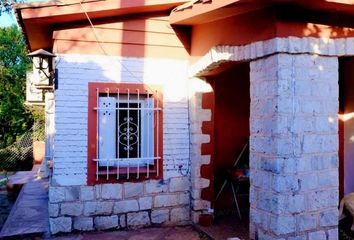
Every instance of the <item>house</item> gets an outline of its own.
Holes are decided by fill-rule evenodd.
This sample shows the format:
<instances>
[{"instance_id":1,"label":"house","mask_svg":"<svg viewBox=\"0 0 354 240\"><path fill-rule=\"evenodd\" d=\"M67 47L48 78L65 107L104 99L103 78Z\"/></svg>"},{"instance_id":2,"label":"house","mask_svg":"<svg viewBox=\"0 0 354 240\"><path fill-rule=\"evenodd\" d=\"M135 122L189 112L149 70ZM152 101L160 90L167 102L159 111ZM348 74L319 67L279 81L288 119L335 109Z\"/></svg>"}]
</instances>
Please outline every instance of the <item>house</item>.
<instances>
[{"instance_id":1,"label":"house","mask_svg":"<svg viewBox=\"0 0 354 240\"><path fill-rule=\"evenodd\" d=\"M29 50L45 49L55 54L54 128L47 138L54 142L51 147L53 167L49 189L49 206L51 233L101 229L198 223L202 213L233 204L224 194L221 204L215 197L224 180L221 170L226 166L232 166L238 154L249 140L250 193L250 239L338 239L338 201L343 195L354 191L351 175L354 170L353 153L353 117L354 51L353 0L306 1L298 0L281 1L209 0L180 1L176 0L90 0L78 2L63 0L59 2L22 4L16 7L17 16Z\"/></svg>"}]
</instances>

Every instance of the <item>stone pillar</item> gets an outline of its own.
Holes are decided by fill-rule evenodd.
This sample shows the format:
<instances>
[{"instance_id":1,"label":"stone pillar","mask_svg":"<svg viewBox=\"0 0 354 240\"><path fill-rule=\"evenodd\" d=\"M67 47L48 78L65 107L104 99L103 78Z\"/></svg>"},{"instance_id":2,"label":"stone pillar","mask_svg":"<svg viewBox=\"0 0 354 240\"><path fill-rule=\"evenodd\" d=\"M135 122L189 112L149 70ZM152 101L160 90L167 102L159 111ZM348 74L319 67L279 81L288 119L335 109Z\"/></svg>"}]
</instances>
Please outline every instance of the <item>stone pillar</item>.
<instances>
[{"instance_id":1,"label":"stone pillar","mask_svg":"<svg viewBox=\"0 0 354 240\"><path fill-rule=\"evenodd\" d=\"M338 117L338 59L334 57L327 57L305 54L290 55L281 53L253 61L250 65L251 97L250 126L250 157L251 179L250 200L251 204L250 215L250 233L252 239L337 239L338 209Z\"/></svg>"}]
</instances>

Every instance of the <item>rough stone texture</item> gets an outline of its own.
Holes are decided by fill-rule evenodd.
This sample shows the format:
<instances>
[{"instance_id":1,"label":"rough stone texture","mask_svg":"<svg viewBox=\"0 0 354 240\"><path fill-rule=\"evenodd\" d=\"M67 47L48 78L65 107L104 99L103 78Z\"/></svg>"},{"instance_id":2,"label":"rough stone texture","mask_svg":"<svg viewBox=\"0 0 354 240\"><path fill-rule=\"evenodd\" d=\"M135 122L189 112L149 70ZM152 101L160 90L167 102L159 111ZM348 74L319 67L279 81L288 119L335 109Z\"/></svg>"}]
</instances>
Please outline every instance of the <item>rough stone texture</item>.
<instances>
[{"instance_id":1,"label":"rough stone texture","mask_svg":"<svg viewBox=\"0 0 354 240\"><path fill-rule=\"evenodd\" d=\"M169 221L169 210L165 209L162 209L158 210L153 210L151 213L151 219L152 223L155 223L160 224Z\"/></svg>"},{"instance_id":2,"label":"rough stone texture","mask_svg":"<svg viewBox=\"0 0 354 240\"><path fill-rule=\"evenodd\" d=\"M179 204L179 198L177 194L171 194L167 195L159 195L155 196L154 201L154 207L166 207L175 206Z\"/></svg>"},{"instance_id":3,"label":"rough stone texture","mask_svg":"<svg viewBox=\"0 0 354 240\"><path fill-rule=\"evenodd\" d=\"M124 197L127 198L135 197L143 195L144 187L143 183L124 183Z\"/></svg>"},{"instance_id":4,"label":"rough stone texture","mask_svg":"<svg viewBox=\"0 0 354 240\"><path fill-rule=\"evenodd\" d=\"M83 210L83 204L79 202L75 202L77 203L62 203L60 209L60 211L61 215L76 216L80 216L82 214Z\"/></svg>"},{"instance_id":5,"label":"rough stone texture","mask_svg":"<svg viewBox=\"0 0 354 240\"><path fill-rule=\"evenodd\" d=\"M108 215L112 213L114 202L85 202L84 205L84 214L85 216L104 215Z\"/></svg>"},{"instance_id":6,"label":"rough stone texture","mask_svg":"<svg viewBox=\"0 0 354 240\"><path fill-rule=\"evenodd\" d=\"M151 194L159 193L163 193L168 191L168 186L165 182L157 180L150 180L145 183L145 189L146 193Z\"/></svg>"},{"instance_id":7,"label":"rough stone texture","mask_svg":"<svg viewBox=\"0 0 354 240\"><path fill-rule=\"evenodd\" d=\"M49 204L48 207L48 212L50 217L57 217L59 214L59 204Z\"/></svg>"},{"instance_id":8,"label":"rough stone texture","mask_svg":"<svg viewBox=\"0 0 354 240\"><path fill-rule=\"evenodd\" d=\"M190 219L190 212L188 207L184 207L186 208L175 208L171 210L171 217L170 221L174 223L180 223L185 221L189 221Z\"/></svg>"},{"instance_id":9,"label":"rough stone texture","mask_svg":"<svg viewBox=\"0 0 354 240\"><path fill-rule=\"evenodd\" d=\"M103 184L102 186L101 195L102 199L121 199L122 197L122 185L120 184Z\"/></svg>"},{"instance_id":10,"label":"rough stone texture","mask_svg":"<svg viewBox=\"0 0 354 240\"><path fill-rule=\"evenodd\" d=\"M354 55L354 38L341 38L335 39L307 37L300 38L296 37L288 37L284 38L275 38L265 41L256 42L241 46L215 46L206 54L191 66L189 73L190 77L200 76L210 71L219 67L220 63L231 61L236 61L234 62L254 60L270 55L280 53L301 54L311 54L323 56L330 56L334 57L339 56L350 56Z\"/></svg>"},{"instance_id":11,"label":"rough stone texture","mask_svg":"<svg viewBox=\"0 0 354 240\"><path fill-rule=\"evenodd\" d=\"M65 190L65 201L75 201L79 200L79 186L73 186L71 187L66 187Z\"/></svg>"},{"instance_id":12,"label":"rough stone texture","mask_svg":"<svg viewBox=\"0 0 354 240\"><path fill-rule=\"evenodd\" d=\"M125 213L130 212L139 211L139 207L138 202L137 200L123 200L125 201L120 201L115 203L113 212L116 214L119 213Z\"/></svg>"},{"instance_id":13,"label":"rough stone texture","mask_svg":"<svg viewBox=\"0 0 354 240\"><path fill-rule=\"evenodd\" d=\"M51 186L49 189L49 202L52 203L56 203L65 201L65 188L63 187L55 187Z\"/></svg>"},{"instance_id":14,"label":"rough stone texture","mask_svg":"<svg viewBox=\"0 0 354 240\"><path fill-rule=\"evenodd\" d=\"M81 186L80 191L80 200L83 201L87 201L94 200L95 196L95 194L94 187L90 186Z\"/></svg>"},{"instance_id":15,"label":"rough stone texture","mask_svg":"<svg viewBox=\"0 0 354 240\"><path fill-rule=\"evenodd\" d=\"M96 217L94 219L94 224L96 229L101 230L116 228L118 227L118 216L114 215L110 216L106 216Z\"/></svg>"},{"instance_id":16,"label":"rough stone texture","mask_svg":"<svg viewBox=\"0 0 354 240\"><path fill-rule=\"evenodd\" d=\"M141 211L143 212L129 213L127 215L127 225L130 226L134 227L148 225L150 224L150 220L148 212Z\"/></svg>"},{"instance_id":17,"label":"rough stone texture","mask_svg":"<svg viewBox=\"0 0 354 240\"><path fill-rule=\"evenodd\" d=\"M69 217L60 217L56 218L50 218L50 230L52 234L55 234L61 232L71 232L72 228L72 219Z\"/></svg>"},{"instance_id":18,"label":"rough stone texture","mask_svg":"<svg viewBox=\"0 0 354 240\"><path fill-rule=\"evenodd\" d=\"M185 191L189 190L190 186L190 182L188 178L186 177L181 177L177 178L171 178L170 181L169 186L170 192L178 192Z\"/></svg>"},{"instance_id":19,"label":"rough stone texture","mask_svg":"<svg viewBox=\"0 0 354 240\"><path fill-rule=\"evenodd\" d=\"M147 210L152 208L152 197L141 197L143 198L139 198L139 209L142 210Z\"/></svg>"},{"instance_id":20,"label":"rough stone texture","mask_svg":"<svg viewBox=\"0 0 354 240\"><path fill-rule=\"evenodd\" d=\"M126 215L121 215L119 218L119 223L120 227L125 228L126 226Z\"/></svg>"},{"instance_id":21,"label":"rough stone texture","mask_svg":"<svg viewBox=\"0 0 354 240\"><path fill-rule=\"evenodd\" d=\"M338 180L338 64L337 58L305 54L294 55L288 54L277 54L269 57L251 62L250 67L250 78L251 82L250 91L251 98L250 125L250 157L251 179L250 199L251 203L250 212L250 226L252 239L257 235L262 239L275 239L307 236L311 239L326 239L325 230L337 228Z\"/></svg>"},{"instance_id":22,"label":"rough stone texture","mask_svg":"<svg viewBox=\"0 0 354 240\"><path fill-rule=\"evenodd\" d=\"M327 237L326 238L326 233L323 231L319 231L317 232L313 232L309 233L309 238L307 239L312 240L326 239Z\"/></svg>"},{"instance_id":23,"label":"rough stone texture","mask_svg":"<svg viewBox=\"0 0 354 240\"><path fill-rule=\"evenodd\" d=\"M93 230L93 218L89 217L76 217L78 218L74 218L74 223L73 225L75 230L88 231Z\"/></svg>"},{"instance_id":24,"label":"rough stone texture","mask_svg":"<svg viewBox=\"0 0 354 240\"><path fill-rule=\"evenodd\" d=\"M202 133L202 125L204 121L211 121L211 111L208 109L203 109L202 104L202 99L203 93L210 92L212 91L212 87L205 81L201 79L197 78L192 78L189 80L190 88L192 92L190 100L191 107L190 108L191 134L190 132L191 138L191 188L192 189L191 196L192 203L191 207L192 213L191 213L193 222L197 223L202 210L199 203L202 201L201 197L201 193L202 189L209 186L209 182L207 179L201 178L200 169L203 164L209 164L211 156L209 155L201 155L201 145L209 142L210 136ZM205 204L210 206L210 202Z\"/></svg>"}]
</instances>

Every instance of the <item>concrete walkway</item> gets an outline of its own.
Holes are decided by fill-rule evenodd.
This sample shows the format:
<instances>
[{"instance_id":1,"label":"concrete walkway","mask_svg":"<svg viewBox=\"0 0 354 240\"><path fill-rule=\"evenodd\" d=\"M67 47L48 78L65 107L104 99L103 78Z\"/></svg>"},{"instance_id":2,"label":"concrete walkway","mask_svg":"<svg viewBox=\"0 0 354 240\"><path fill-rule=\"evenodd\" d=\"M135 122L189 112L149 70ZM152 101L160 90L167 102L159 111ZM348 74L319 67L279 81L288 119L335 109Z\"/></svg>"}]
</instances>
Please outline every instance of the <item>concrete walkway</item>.
<instances>
[{"instance_id":1,"label":"concrete walkway","mask_svg":"<svg viewBox=\"0 0 354 240\"><path fill-rule=\"evenodd\" d=\"M100 239L109 240L194 240L209 239L207 238L200 238L198 232L194 230L190 225L185 227L180 227L148 228L136 230L123 231L101 232L81 233L73 234L52 238L56 240L96 240Z\"/></svg>"},{"instance_id":2,"label":"concrete walkway","mask_svg":"<svg viewBox=\"0 0 354 240\"><path fill-rule=\"evenodd\" d=\"M28 177L28 182L23 186L21 191L4 225L0 234L1 238L15 236L40 235L48 231L49 224L48 207L48 179L36 179L36 171L31 171L31 176Z\"/></svg>"}]
</instances>

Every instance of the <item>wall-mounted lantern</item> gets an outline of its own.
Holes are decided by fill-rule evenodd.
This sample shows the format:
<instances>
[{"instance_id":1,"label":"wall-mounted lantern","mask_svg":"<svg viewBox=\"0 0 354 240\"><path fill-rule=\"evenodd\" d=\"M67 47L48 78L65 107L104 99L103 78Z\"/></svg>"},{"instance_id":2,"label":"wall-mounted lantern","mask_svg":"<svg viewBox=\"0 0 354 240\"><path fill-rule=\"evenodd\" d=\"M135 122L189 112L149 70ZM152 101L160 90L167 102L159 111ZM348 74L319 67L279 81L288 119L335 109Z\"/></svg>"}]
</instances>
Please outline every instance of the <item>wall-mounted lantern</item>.
<instances>
[{"instance_id":1,"label":"wall-mounted lantern","mask_svg":"<svg viewBox=\"0 0 354 240\"><path fill-rule=\"evenodd\" d=\"M56 55L42 49L40 49L35 51L28 54L32 59L33 65L33 81L37 88L46 88L50 87L51 88L53 87L54 79L54 75L53 60Z\"/></svg>"}]
</instances>

